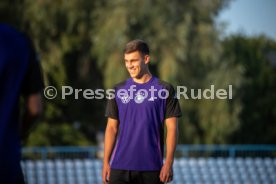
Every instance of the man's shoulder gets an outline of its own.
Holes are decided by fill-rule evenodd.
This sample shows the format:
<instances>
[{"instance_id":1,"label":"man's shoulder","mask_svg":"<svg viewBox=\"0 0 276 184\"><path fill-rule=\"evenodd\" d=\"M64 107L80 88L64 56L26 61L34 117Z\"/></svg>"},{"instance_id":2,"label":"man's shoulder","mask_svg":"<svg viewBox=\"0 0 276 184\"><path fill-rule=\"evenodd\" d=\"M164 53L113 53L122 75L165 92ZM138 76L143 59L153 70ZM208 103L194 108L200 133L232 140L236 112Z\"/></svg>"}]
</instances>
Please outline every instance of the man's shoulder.
<instances>
[{"instance_id":1,"label":"man's shoulder","mask_svg":"<svg viewBox=\"0 0 276 184\"><path fill-rule=\"evenodd\" d=\"M162 80L158 78L156 78L157 82L157 84L161 86L166 89L170 89L173 88L173 85L170 83L166 81Z\"/></svg>"},{"instance_id":2,"label":"man's shoulder","mask_svg":"<svg viewBox=\"0 0 276 184\"><path fill-rule=\"evenodd\" d=\"M128 80L125 80L115 84L113 88L116 89L120 89L126 87L130 79L126 79Z\"/></svg>"},{"instance_id":3,"label":"man's shoulder","mask_svg":"<svg viewBox=\"0 0 276 184\"><path fill-rule=\"evenodd\" d=\"M9 25L0 23L0 34L1 32L0 36L3 38L9 39L9 41L14 40L19 41L23 42L22 41L26 42L28 37L26 34Z\"/></svg>"}]
</instances>

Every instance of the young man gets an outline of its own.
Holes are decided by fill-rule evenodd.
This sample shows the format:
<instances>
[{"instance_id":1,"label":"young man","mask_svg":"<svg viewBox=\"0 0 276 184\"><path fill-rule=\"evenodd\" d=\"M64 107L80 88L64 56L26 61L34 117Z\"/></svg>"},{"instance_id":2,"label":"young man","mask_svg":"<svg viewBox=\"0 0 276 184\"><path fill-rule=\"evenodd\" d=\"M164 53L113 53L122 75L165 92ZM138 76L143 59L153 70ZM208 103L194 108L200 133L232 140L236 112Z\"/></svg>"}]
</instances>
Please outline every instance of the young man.
<instances>
[{"instance_id":1,"label":"young man","mask_svg":"<svg viewBox=\"0 0 276 184\"><path fill-rule=\"evenodd\" d=\"M0 24L0 82L1 86L0 95L0 174L0 183L11 184L24 184L24 178L21 170L20 161L21 154L20 153L20 138L26 138L27 135L31 127L42 110L42 98L40 93L44 86L40 69L39 64L35 56L35 52L29 39L21 33L6 25ZM23 111L24 115L21 122L20 119L19 98L22 94L25 103Z\"/></svg>"},{"instance_id":2,"label":"young man","mask_svg":"<svg viewBox=\"0 0 276 184\"><path fill-rule=\"evenodd\" d=\"M175 96L173 87L168 83L161 81L150 73L148 65L150 61L148 44L141 40L133 40L127 44L124 53L125 65L129 73L131 78L115 86L115 98L108 100L106 111L106 115L108 119L105 135L105 142L103 166L102 177L104 183L117 184L158 184L171 181L173 177L173 172L172 168L177 140L178 129L177 120L181 115L181 112L178 101ZM163 163L163 152L164 124L167 128L166 145L166 157L164 165Z\"/></svg>"}]
</instances>

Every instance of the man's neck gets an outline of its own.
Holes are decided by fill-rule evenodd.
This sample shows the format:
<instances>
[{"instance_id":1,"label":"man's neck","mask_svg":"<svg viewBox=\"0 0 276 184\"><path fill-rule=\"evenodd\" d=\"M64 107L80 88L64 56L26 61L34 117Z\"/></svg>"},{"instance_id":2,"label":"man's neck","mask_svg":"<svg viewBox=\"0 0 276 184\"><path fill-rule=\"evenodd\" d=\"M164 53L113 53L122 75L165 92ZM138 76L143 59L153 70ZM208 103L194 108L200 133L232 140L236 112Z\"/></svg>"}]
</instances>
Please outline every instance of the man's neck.
<instances>
[{"instance_id":1,"label":"man's neck","mask_svg":"<svg viewBox=\"0 0 276 184\"><path fill-rule=\"evenodd\" d=\"M133 80L134 82L142 84L147 82L152 78L152 74L150 73L146 73L144 74L139 78L133 78Z\"/></svg>"}]
</instances>

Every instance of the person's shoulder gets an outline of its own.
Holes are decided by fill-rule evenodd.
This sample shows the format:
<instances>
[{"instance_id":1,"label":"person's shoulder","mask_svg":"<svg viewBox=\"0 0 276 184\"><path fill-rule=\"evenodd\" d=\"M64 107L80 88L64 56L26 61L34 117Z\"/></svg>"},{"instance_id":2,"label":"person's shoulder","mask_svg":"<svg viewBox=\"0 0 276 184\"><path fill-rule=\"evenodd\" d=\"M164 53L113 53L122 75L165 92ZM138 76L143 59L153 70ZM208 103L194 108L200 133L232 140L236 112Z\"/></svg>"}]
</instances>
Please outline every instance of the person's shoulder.
<instances>
[{"instance_id":1,"label":"person's shoulder","mask_svg":"<svg viewBox=\"0 0 276 184\"><path fill-rule=\"evenodd\" d=\"M30 40L29 36L25 33L9 25L5 24L0 24L0 33L1 41L5 44L11 45L9 44L11 43L16 45L20 45L26 48L30 47Z\"/></svg>"},{"instance_id":2,"label":"person's shoulder","mask_svg":"<svg viewBox=\"0 0 276 184\"><path fill-rule=\"evenodd\" d=\"M162 80L158 78L156 78L158 85L159 85L166 89L170 89L173 88L173 85L170 83L166 81Z\"/></svg>"},{"instance_id":3,"label":"person's shoulder","mask_svg":"<svg viewBox=\"0 0 276 184\"><path fill-rule=\"evenodd\" d=\"M1 22L0 27L1 35L5 36L9 35L12 36L16 36L14 35L21 37L26 37L26 34L11 26L6 24L2 24Z\"/></svg>"},{"instance_id":4,"label":"person's shoulder","mask_svg":"<svg viewBox=\"0 0 276 184\"><path fill-rule=\"evenodd\" d=\"M128 84L130 79L129 79L122 81L116 84L115 84L113 88L115 89L119 89L123 88Z\"/></svg>"},{"instance_id":5,"label":"person's shoulder","mask_svg":"<svg viewBox=\"0 0 276 184\"><path fill-rule=\"evenodd\" d=\"M10 26L9 25L0 23L0 28L1 32L17 32L15 29Z\"/></svg>"}]
</instances>

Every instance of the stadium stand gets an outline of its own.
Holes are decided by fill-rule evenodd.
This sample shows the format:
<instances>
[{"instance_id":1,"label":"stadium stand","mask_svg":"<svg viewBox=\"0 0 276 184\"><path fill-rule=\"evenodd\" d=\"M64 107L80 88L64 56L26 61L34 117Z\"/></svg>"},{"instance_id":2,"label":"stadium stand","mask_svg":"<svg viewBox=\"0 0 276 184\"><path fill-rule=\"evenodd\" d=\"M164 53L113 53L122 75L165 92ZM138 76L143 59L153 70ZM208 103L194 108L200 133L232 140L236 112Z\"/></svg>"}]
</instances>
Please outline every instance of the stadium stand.
<instances>
[{"instance_id":1,"label":"stadium stand","mask_svg":"<svg viewBox=\"0 0 276 184\"><path fill-rule=\"evenodd\" d=\"M276 145L245 145L231 145L227 146L211 145L180 145L177 149L174 167L174 179L170 184L248 184L276 184ZM101 174L102 164L101 159L96 158L97 152L97 148L93 147L53 147L49 148L24 148L21 163L27 184L101 184Z\"/></svg>"}]
</instances>

